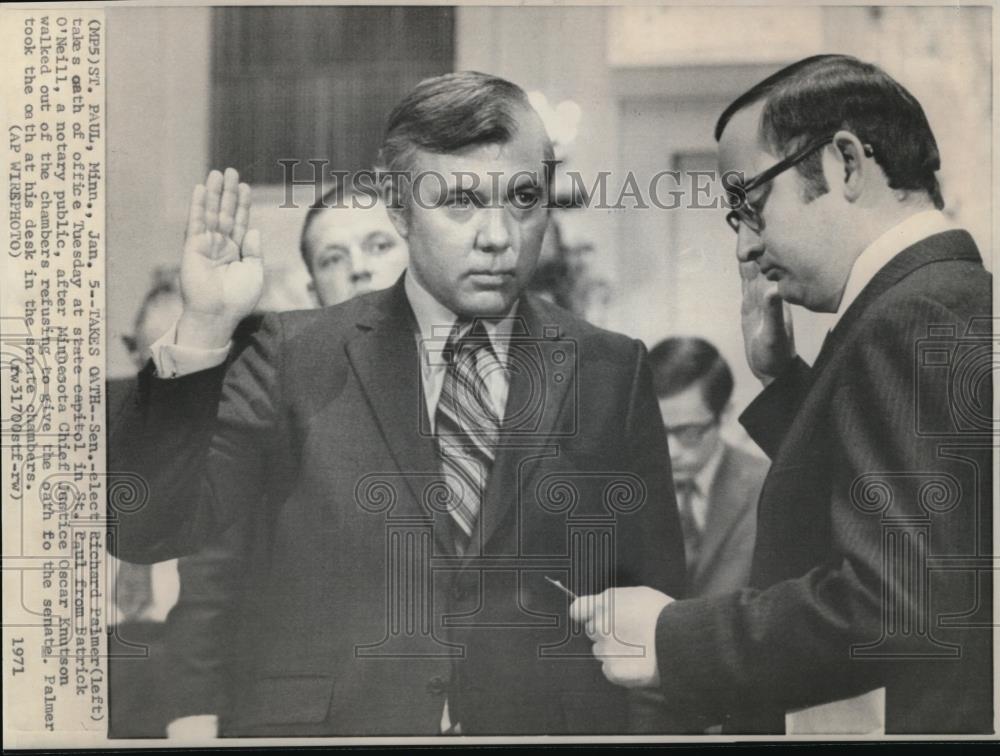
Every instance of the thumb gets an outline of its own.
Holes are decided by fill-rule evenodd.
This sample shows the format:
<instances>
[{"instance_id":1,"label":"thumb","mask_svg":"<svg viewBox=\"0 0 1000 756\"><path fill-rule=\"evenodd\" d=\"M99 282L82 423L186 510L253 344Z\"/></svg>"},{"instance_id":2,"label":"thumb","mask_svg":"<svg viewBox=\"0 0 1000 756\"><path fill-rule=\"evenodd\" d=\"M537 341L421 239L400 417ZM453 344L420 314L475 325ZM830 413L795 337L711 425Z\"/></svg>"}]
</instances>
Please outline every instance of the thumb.
<instances>
[{"instance_id":1,"label":"thumb","mask_svg":"<svg viewBox=\"0 0 1000 756\"><path fill-rule=\"evenodd\" d=\"M585 595L577 598L569 607L569 617L574 621L583 624L592 616L597 596L593 595Z\"/></svg>"},{"instance_id":2,"label":"thumb","mask_svg":"<svg viewBox=\"0 0 1000 756\"><path fill-rule=\"evenodd\" d=\"M586 595L578 597L569 607L569 615L572 620L580 623L584 623L595 616L603 606L605 595L607 591L594 595Z\"/></svg>"},{"instance_id":3,"label":"thumb","mask_svg":"<svg viewBox=\"0 0 1000 756\"><path fill-rule=\"evenodd\" d=\"M260 234L257 229L253 229L246 232L241 249L241 259L254 258L260 261L262 257L260 241Z\"/></svg>"}]
</instances>

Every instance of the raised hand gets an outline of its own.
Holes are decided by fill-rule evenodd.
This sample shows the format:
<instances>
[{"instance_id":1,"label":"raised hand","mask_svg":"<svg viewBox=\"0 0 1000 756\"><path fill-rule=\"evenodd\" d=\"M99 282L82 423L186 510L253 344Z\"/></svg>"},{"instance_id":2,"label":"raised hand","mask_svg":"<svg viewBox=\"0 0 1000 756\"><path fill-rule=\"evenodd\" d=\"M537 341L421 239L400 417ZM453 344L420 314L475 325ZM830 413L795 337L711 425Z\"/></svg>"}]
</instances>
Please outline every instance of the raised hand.
<instances>
[{"instance_id":1,"label":"raised hand","mask_svg":"<svg viewBox=\"0 0 1000 756\"><path fill-rule=\"evenodd\" d=\"M224 175L216 170L210 172L204 185L196 186L192 197L180 273L181 292L184 309L178 324L177 343L186 346L212 348L226 346L239 322L253 311L263 290L263 272L259 234L256 230L248 230L251 193L249 185L240 183L237 170L227 168Z\"/></svg>"},{"instance_id":2,"label":"raised hand","mask_svg":"<svg viewBox=\"0 0 1000 756\"><path fill-rule=\"evenodd\" d=\"M746 356L750 369L766 386L789 365L796 355L793 332L791 310L778 294L776 283L766 280L754 261L740 263L742 290L741 318Z\"/></svg>"}]
</instances>

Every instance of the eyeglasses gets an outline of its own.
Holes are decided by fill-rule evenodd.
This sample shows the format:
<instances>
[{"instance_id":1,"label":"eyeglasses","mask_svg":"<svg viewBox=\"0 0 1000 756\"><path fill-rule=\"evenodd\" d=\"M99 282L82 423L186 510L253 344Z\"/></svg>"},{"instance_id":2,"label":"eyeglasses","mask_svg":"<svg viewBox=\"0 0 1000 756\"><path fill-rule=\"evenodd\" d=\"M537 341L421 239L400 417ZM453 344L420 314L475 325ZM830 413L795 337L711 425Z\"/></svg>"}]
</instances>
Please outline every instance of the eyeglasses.
<instances>
[{"instance_id":1,"label":"eyeglasses","mask_svg":"<svg viewBox=\"0 0 1000 756\"><path fill-rule=\"evenodd\" d=\"M698 444L709 430L717 425L717 419L713 419L702 423L691 423L672 426L665 426L665 430L668 435L676 438L680 444L686 447L691 447Z\"/></svg>"},{"instance_id":2,"label":"eyeglasses","mask_svg":"<svg viewBox=\"0 0 1000 756\"><path fill-rule=\"evenodd\" d=\"M723 184L734 208L726 216L726 221L735 233L739 233L740 225L744 224L755 233L760 233L764 226L762 215L763 200L758 207L754 207L747 198L750 192L775 178L785 171L801 162L812 153L833 141L833 134L809 142L800 149L744 183L731 182L724 177Z\"/></svg>"}]
</instances>

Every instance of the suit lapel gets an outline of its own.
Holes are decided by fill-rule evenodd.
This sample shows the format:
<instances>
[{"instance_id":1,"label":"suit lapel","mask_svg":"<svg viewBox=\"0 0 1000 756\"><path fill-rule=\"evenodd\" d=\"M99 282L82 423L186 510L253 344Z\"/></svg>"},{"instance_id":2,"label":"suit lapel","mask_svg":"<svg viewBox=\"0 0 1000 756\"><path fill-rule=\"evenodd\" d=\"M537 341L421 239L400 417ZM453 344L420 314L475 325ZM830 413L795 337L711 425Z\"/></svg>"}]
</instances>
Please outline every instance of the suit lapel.
<instances>
[{"instance_id":1,"label":"suit lapel","mask_svg":"<svg viewBox=\"0 0 1000 756\"><path fill-rule=\"evenodd\" d=\"M692 584L703 576L706 570L716 563L716 555L743 514L743 508L746 491L739 469L731 449L727 446L710 489L707 493L709 508L704 530L705 538L699 551L698 562L691 578Z\"/></svg>"},{"instance_id":2,"label":"suit lapel","mask_svg":"<svg viewBox=\"0 0 1000 756\"><path fill-rule=\"evenodd\" d=\"M431 484L440 479L440 464L433 437L426 433L426 410L416 343L416 324L401 280L358 317L359 333L346 346L349 359L386 443L413 498L400 497L401 512L435 518L435 539L446 552L454 553L454 545L451 535L449 515L429 509L427 503L432 497L424 496ZM407 502L412 508L412 512L405 512Z\"/></svg>"},{"instance_id":3,"label":"suit lapel","mask_svg":"<svg viewBox=\"0 0 1000 756\"><path fill-rule=\"evenodd\" d=\"M898 254L877 273L849 307L835 327L825 340L813 366L813 371L816 375L827 364L853 323L857 321L868 306L889 289L915 270L932 263L954 260L982 261L972 237L965 230L952 230L933 235L907 248Z\"/></svg>"},{"instance_id":4,"label":"suit lapel","mask_svg":"<svg viewBox=\"0 0 1000 756\"><path fill-rule=\"evenodd\" d=\"M488 483L481 515L481 536L484 547L497 532L499 528L515 515L520 498L529 487L522 485L536 463L520 464L527 456L549 456L542 447L558 444L554 431L561 410L571 389L575 391L576 374L571 368L576 365L567 351L566 337L556 323L543 322L536 307L525 295L519 304L517 317L510 341L507 367L510 383L498 449Z\"/></svg>"}]
</instances>

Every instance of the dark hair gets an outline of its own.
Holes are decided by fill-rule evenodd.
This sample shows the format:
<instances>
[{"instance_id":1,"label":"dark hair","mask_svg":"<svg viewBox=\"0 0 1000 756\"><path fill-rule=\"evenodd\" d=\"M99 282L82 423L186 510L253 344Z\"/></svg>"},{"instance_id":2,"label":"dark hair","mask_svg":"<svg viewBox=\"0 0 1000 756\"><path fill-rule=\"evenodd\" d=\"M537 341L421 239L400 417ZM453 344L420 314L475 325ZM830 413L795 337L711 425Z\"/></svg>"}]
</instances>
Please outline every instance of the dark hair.
<instances>
[{"instance_id":1,"label":"dark hair","mask_svg":"<svg viewBox=\"0 0 1000 756\"><path fill-rule=\"evenodd\" d=\"M770 148L780 155L786 155L810 140L831 135L841 128L851 131L864 143L871 146L875 159L886 175L890 189L924 191L939 210L945 205L935 173L941 167L937 144L921 105L905 88L878 67L846 55L816 55L789 65L755 85L727 107L716 123L715 138L719 140L725 128L735 113L758 102L764 102L759 132ZM805 178L810 199L828 191L822 170L819 152L798 164L797 169Z\"/></svg>"},{"instance_id":2,"label":"dark hair","mask_svg":"<svg viewBox=\"0 0 1000 756\"><path fill-rule=\"evenodd\" d=\"M321 212L337 207L343 202L349 200L352 193L350 187L345 183L338 182L323 194L320 200L311 205L306 214L300 236L299 249L307 269L311 271L311 265L309 251L306 240L307 233L312 224Z\"/></svg>"},{"instance_id":3,"label":"dark hair","mask_svg":"<svg viewBox=\"0 0 1000 756\"><path fill-rule=\"evenodd\" d=\"M673 337L661 341L651 350L649 355L653 376L654 389L658 397L665 398L681 392L693 385L700 383L705 403L716 417L720 415L732 395L733 379L729 366L716 348L709 342L699 337Z\"/></svg>"},{"instance_id":4,"label":"dark hair","mask_svg":"<svg viewBox=\"0 0 1000 756\"><path fill-rule=\"evenodd\" d=\"M471 145L508 142L517 134L517 110L531 107L526 94L519 86L499 77L472 71L463 71L430 78L419 83L395 108L390 115L377 162L379 169L393 171L410 169L413 150L417 148L440 154L450 153ZM545 159L552 160L554 155L550 140L546 140Z\"/></svg>"}]
</instances>

